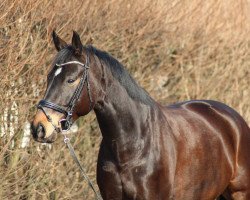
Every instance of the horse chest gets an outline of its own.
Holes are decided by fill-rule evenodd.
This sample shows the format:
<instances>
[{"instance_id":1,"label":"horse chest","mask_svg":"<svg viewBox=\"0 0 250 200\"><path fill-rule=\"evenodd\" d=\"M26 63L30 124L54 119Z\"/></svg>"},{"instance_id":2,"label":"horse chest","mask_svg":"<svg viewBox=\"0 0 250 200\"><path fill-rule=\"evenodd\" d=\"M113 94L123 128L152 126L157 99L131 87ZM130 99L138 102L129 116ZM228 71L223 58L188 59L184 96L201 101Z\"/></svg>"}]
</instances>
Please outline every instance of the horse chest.
<instances>
[{"instance_id":1,"label":"horse chest","mask_svg":"<svg viewBox=\"0 0 250 200\"><path fill-rule=\"evenodd\" d=\"M123 194L124 192L125 196L129 198L130 199L136 199L138 195L138 186L135 181L135 177L130 173L125 173L127 174L120 174L120 175L122 186Z\"/></svg>"},{"instance_id":2,"label":"horse chest","mask_svg":"<svg viewBox=\"0 0 250 200\"><path fill-rule=\"evenodd\" d=\"M119 174L121 179L123 194L124 192L125 198L123 199L134 199L138 200L149 199L153 199L157 197L159 193L159 187L154 187L159 179L158 175L157 170L151 171L150 166L147 164L143 164L139 166L124 170Z\"/></svg>"}]
</instances>

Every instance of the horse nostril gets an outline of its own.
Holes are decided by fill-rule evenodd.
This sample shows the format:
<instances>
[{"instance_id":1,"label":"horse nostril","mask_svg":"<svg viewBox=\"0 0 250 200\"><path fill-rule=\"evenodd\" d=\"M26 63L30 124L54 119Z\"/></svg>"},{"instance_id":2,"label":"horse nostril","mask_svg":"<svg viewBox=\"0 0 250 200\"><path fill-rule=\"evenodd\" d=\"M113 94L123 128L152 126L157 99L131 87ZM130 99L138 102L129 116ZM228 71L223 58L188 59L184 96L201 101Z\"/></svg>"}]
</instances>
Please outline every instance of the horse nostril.
<instances>
[{"instance_id":1,"label":"horse nostril","mask_svg":"<svg viewBox=\"0 0 250 200\"><path fill-rule=\"evenodd\" d=\"M45 129L42 124L39 124L37 128L37 132L36 130L38 138L44 138L45 136Z\"/></svg>"},{"instance_id":2,"label":"horse nostril","mask_svg":"<svg viewBox=\"0 0 250 200\"><path fill-rule=\"evenodd\" d=\"M31 132L34 138L36 138L36 129L33 123L31 121Z\"/></svg>"}]
</instances>

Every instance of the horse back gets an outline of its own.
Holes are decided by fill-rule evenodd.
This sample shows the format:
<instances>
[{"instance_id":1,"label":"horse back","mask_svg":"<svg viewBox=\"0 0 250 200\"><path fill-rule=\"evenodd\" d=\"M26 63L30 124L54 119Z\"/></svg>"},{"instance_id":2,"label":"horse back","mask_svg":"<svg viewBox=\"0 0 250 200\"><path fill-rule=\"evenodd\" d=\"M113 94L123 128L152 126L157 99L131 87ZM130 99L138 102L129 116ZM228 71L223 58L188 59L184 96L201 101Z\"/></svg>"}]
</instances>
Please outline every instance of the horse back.
<instances>
[{"instance_id":1,"label":"horse back","mask_svg":"<svg viewBox=\"0 0 250 200\"><path fill-rule=\"evenodd\" d=\"M174 138L172 142L175 144L175 161L176 165L174 182L175 194L179 194L177 199L198 199L204 197L205 194L208 199L213 199L217 193L223 193L229 182L235 179L241 173L240 169L244 168L247 169L250 165L250 160L249 156L250 150L250 130L244 119L233 109L226 105L216 101L202 100L198 101L189 101L171 105L165 108L165 113L170 129L170 131Z\"/></svg>"}]
</instances>

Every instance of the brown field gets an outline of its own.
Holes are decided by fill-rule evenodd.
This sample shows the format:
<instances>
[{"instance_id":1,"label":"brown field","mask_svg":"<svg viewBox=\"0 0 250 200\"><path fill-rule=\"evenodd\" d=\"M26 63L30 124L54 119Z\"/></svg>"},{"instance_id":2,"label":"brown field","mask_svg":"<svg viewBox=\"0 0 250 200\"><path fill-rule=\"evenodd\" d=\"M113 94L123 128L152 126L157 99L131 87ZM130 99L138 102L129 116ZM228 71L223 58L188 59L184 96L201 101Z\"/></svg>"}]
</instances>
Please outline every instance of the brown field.
<instances>
[{"instance_id":1,"label":"brown field","mask_svg":"<svg viewBox=\"0 0 250 200\"><path fill-rule=\"evenodd\" d=\"M72 30L79 31L84 44L92 44L96 47L107 51L122 62L140 84L156 99L164 104L191 99L212 99L224 102L237 110L250 123L250 0L211 0L207 1L199 0L142 0L138 1L126 0L52 0L1 0L0 7L0 116L0 200L49 199L93 199L93 195L83 180L77 167L70 156L61 136L51 148L30 140L29 146L22 148L25 122L31 121L36 109L35 105L42 98L46 83L46 75L53 57L56 52L51 41L51 32L54 28L67 42L71 40ZM78 121L79 128L78 133L72 136L72 142L81 161L91 179L95 182L95 170L99 144L101 137L94 115L93 113Z\"/></svg>"}]
</instances>

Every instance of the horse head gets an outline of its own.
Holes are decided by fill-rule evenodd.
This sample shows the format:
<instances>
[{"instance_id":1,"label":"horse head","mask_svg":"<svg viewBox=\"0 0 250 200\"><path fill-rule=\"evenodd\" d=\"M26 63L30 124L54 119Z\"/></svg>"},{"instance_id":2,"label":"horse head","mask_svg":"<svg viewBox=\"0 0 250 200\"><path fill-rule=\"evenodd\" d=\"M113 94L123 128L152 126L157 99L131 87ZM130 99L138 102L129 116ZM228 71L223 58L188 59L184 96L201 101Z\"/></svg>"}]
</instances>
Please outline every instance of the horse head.
<instances>
[{"instance_id":1,"label":"horse head","mask_svg":"<svg viewBox=\"0 0 250 200\"><path fill-rule=\"evenodd\" d=\"M47 88L43 99L39 103L37 112L32 123L32 133L35 140L41 142L51 143L55 141L57 133L61 131L67 131L75 120L80 116L85 115L94 107L94 98L96 91L91 89L91 85L93 81L90 74L94 73L90 68L90 51L82 45L78 32L73 32L72 43L69 45L63 40L53 31L53 42L58 52L55 58L50 71L47 76Z\"/></svg>"}]
</instances>

